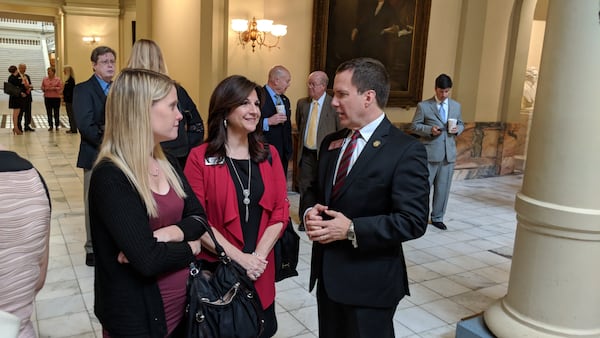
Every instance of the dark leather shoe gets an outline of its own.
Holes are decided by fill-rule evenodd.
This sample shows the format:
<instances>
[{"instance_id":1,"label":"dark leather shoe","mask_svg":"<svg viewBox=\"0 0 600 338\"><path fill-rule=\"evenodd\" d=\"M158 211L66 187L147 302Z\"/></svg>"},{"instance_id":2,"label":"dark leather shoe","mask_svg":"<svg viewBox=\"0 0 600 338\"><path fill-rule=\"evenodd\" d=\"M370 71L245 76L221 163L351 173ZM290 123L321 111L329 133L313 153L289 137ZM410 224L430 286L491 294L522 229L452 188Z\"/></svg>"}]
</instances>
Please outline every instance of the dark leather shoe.
<instances>
[{"instance_id":1,"label":"dark leather shoe","mask_svg":"<svg viewBox=\"0 0 600 338\"><path fill-rule=\"evenodd\" d=\"M30 127L25 127L24 131L25 130L27 132L35 132L35 129L34 129Z\"/></svg>"},{"instance_id":2,"label":"dark leather shoe","mask_svg":"<svg viewBox=\"0 0 600 338\"><path fill-rule=\"evenodd\" d=\"M442 222L438 222L434 221L433 220L432 225L435 227L441 230L447 230L447 226Z\"/></svg>"},{"instance_id":3,"label":"dark leather shoe","mask_svg":"<svg viewBox=\"0 0 600 338\"><path fill-rule=\"evenodd\" d=\"M94 253L87 253L86 256L85 264L88 266L93 267L95 264L95 258Z\"/></svg>"},{"instance_id":4,"label":"dark leather shoe","mask_svg":"<svg viewBox=\"0 0 600 338\"><path fill-rule=\"evenodd\" d=\"M298 231L305 231L305 227L303 223L300 223L298 227Z\"/></svg>"}]
</instances>

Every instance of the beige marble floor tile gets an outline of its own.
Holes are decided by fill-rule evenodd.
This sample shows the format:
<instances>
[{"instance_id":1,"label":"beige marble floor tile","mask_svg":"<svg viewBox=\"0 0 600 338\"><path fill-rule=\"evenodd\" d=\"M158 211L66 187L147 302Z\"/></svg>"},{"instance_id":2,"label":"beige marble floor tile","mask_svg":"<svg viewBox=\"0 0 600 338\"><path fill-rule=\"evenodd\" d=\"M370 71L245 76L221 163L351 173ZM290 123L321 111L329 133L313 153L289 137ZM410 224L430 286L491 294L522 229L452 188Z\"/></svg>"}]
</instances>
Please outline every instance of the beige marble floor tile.
<instances>
[{"instance_id":1,"label":"beige marble floor tile","mask_svg":"<svg viewBox=\"0 0 600 338\"><path fill-rule=\"evenodd\" d=\"M436 260L436 261L428 263L423 264L423 266L444 276L457 274L466 271L463 267L456 265L452 264L445 260Z\"/></svg>"},{"instance_id":2,"label":"beige marble floor tile","mask_svg":"<svg viewBox=\"0 0 600 338\"><path fill-rule=\"evenodd\" d=\"M305 326L289 313L280 313L277 318L278 324L278 330L274 338L295 337L299 335L313 334Z\"/></svg>"},{"instance_id":3,"label":"beige marble floor tile","mask_svg":"<svg viewBox=\"0 0 600 338\"><path fill-rule=\"evenodd\" d=\"M398 310L394 316L394 321L395 321L403 325L412 331L416 333L427 331L448 325L447 323L438 317L427 311L421 306Z\"/></svg>"},{"instance_id":4,"label":"beige marble floor tile","mask_svg":"<svg viewBox=\"0 0 600 338\"><path fill-rule=\"evenodd\" d=\"M450 297L466 292L471 291L470 289L455 282L446 277L436 279L427 281L421 283L421 285L426 287L432 290L446 298Z\"/></svg>"},{"instance_id":5,"label":"beige marble floor tile","mask_svg":"<svg viewBox=\"0 0 600 338\"><path fill-rule=\"evenodd\" d=\"M87 311L84 303L83 298L80 294L70 296L60 297L44 300L38 300L36 303L37 316L38 320L51 318L59 316L71 315L74 314Z\"/></svg>"},{"instance_id":6,"label":"beige marble floor tile","mask_svg":"<svg viewBox=\"0 0 600 338\"><path fill-rule=\"evenodd\" d=\"M486 309L490 307L495 301L495 299L489 297L477 291L472 291L464 293L448 298L453 301L476 313L482 312Z\"/></svg>"},{"instance_id":7,"label":"beige marble floor tile","mask_svg":"<svg viewBox=\"0 0 600 338\"><path fill-rule=\"evenodd\" d=\"M419 284L410 285L410 296L406 296L405 299L416 305L420 305L434 301L443 298L443 296L428 288Z\"/></svg>"},{"instance_id":8,"label":"beige marble floor tile","mask_svg":"<svg viewBox=\"0 0 600 338\"><path fill-rule=\"evenodd\" d=\"M442 276L442 275L423 266L419 265L413 265L415 266L408 267L407 270L408 275L411 280L418 283L429 280L438 278Z\"/></svg>"},{"instance_id":9,"label":"beige marble floor tile","mask_svg":"<svg viewBox=\"0 0 600 338\"><path fill-rule=\"evenodd\" d=\"M447 278L471 290L478 290L496 285L497 283L479 274L477 274L471 271L465 271L467 272L460 273L455 275L447 276Z\"/></svg>"},{"instance_id":10,"label":"beige marble floor tile","mask_svg":"<svg viewBox=\"0 0 600 338\"><path fill-rule=\"evenodd\" d=\"M422 308L430 313L443 320L449 324L455 323L463 318L474 314L473 311L449 299L446 298L422 305Z\"/></svg>"},{"instance_id":11,"label":"beige marble floor tile","mask_svg":"<svg viewBox=\"0 0 600 338\"><path fill-rule=\"evenodd\" d=\"M40 337L70 337L72 336L83 337L87 334L89 338L95 336L94 331L90 322L89 315L87 311L61 316L45 319L38 320Z\"/></svg>"}]
</instances>

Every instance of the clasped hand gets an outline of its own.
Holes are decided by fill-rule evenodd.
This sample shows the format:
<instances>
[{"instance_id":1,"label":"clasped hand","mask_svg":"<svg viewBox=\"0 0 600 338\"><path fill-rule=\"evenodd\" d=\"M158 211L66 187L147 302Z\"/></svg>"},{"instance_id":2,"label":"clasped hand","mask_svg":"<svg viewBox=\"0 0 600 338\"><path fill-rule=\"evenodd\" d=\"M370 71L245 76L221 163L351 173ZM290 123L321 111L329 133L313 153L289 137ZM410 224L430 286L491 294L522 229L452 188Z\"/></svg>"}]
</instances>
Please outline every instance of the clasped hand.
<instances>
[{"instance_id":1,"label":"clasped hand","mask_svg":"<svg viewBox=\"0 0 600 338\"><path fill-rule=\"evenodd\" d=\"M306 233L311 241L326 244L334 241L347 239L347 235L351 220L341 213L333 210L329 210L327 206L316 204L313 208L308 211L305 216L304 222L306 229ZM323 217L324 215L328 216L326 221Z\"/></svg>"},{"instance_id":2,"label":"clasped hand","mask_svg":"<svg viewBox=\"0 0 600 338\"><path fill-rule=\"evenodd\" d=\"M239 264L246 270L246 273L249 278L254 281L258 279L264 272L267 266L268 262L265 258L258 254L254 253L244 253L235 261Z\"/></svg>"}]
</instances>

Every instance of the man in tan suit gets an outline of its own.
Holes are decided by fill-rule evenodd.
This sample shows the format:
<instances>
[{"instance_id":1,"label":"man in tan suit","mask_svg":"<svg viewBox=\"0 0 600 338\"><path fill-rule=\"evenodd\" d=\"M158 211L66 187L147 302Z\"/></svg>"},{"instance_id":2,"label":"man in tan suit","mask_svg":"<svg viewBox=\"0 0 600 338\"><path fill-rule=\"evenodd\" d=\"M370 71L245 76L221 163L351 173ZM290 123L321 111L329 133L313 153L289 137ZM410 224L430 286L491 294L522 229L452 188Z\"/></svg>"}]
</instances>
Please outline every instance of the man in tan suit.
<instances>
[{"instance_id":1,"label":"man in tan suit","mask_svg":"<svg viewBox=\"0 0 600 338\"><path fill-rule=\"evenodd\" d=\"M319 146L326 135L335 132L341 128L337 114L331 105L332 97L325 92L328 84L328 78L326 73L322 71L315 71L310 74L308 78L308 84L309 96L298 100L296 114L296 123L299 133L299 139L297 153L299 174L298 177L298 186L300 194L299 209L299 215L302 215L307 208L311 206L305 202L304 195L310 187L311 182L317 174L317 158ZM302 221L299 226L299 231L304 231L304 225Z\"/></svg>"}]
</instances>

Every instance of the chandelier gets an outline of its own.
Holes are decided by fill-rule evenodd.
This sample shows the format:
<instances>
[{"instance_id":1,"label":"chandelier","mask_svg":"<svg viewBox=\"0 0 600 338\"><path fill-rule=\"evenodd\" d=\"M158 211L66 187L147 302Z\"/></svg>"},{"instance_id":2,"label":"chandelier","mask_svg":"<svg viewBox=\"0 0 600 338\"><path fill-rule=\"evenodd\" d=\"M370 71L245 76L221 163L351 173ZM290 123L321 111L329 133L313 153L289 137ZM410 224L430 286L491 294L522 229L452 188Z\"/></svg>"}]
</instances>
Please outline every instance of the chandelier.
<instances>
[{"instance_id":1,"label":"chandelier","mask_svg":"<svg viewBox=\"0 0 600 338\"><path fill-rule=\"evenodd\" d=\"M256 20L254 17L251 22L243 19L232 19L232 30L238 33L239 42L243 49L247 43L251 42L252 50L254 52L257 45L261 48L264 46L270 49L277 46L281 37L287 35L287 25L273 24L273 20ZM267 40L271 34L276 40L270 44Z\"/></svg>"}]
</instances>

